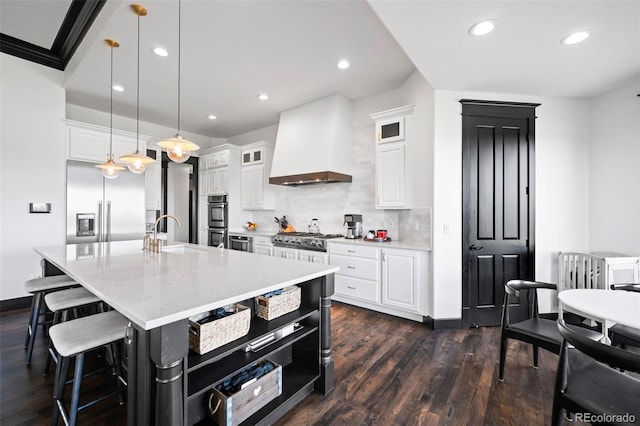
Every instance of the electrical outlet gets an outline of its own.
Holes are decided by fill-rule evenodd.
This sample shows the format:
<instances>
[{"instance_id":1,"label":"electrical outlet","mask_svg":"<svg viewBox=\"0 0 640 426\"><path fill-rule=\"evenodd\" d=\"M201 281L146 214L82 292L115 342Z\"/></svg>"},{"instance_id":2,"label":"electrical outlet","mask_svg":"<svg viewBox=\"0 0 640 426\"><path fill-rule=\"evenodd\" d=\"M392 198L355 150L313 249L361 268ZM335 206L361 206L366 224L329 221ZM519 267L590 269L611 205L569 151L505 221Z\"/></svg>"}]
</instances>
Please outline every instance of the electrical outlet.
<instances>
[{"instance_id":1,"label":"electrical outlet","mask_svg":"<svg viewBox=\"0 0 640 426\"><path fill-rule=\"evenodd\" d=\"M448 234L450 230L449 224L447 223L443 223L443 232L444 234Z\"/></svg>"}]
</instances>

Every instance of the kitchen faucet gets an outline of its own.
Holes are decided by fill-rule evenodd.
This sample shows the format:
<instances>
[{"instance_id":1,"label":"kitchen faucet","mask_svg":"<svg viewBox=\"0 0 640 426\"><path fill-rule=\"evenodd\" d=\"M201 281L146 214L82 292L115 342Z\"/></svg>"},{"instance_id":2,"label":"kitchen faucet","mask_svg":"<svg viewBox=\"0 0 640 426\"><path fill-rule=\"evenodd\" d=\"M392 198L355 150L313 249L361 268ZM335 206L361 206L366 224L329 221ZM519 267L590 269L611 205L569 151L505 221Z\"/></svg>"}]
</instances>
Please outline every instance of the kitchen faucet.
<instances>
[{"instance_id":1,"label":"kitchen faucet","mask_svg":"<svg viewBox=\"0 0 640 426\"><path fill-rule=\"evenodd\" d=\"M157 240L157 228L159 223L161 219L166 218L171 218L175 220L178 226L180 226L180 223L176 216L170 215L165 214L158 217L155 222L154 227L153 237L151 240L148 235L146 235L143 242L143 249L149 250L155 252L160 252L162 245L162 240Z\"/></svg>"}]
</instances>

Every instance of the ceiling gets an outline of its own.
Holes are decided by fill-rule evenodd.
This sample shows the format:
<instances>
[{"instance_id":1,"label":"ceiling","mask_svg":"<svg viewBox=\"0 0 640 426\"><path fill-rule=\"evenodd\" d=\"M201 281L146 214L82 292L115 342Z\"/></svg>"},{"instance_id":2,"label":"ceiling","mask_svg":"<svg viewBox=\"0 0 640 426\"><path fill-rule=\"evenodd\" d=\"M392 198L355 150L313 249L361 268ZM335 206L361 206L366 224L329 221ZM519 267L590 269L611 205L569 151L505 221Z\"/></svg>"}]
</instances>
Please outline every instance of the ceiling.
<instances>
[{"instance_id":1,"label":"ceiling","mask_svg":"<svg viewBox=\"0 0 640 426\"><path fill-rule=\"evenodd\" d=\"M338 92L354 100L398 88L416 67L435 89L461 90L583 98L592 97L634 77L640 93L640 0L466 1L445 0L397 1L324 0L294 1L222 1L182 0L181 129L214 138L225 138L277 123L279 112ZM109 51L102 39L114 38L122 44L114 53L114 82L126 87L123 93L114 92L114 114L132 117L136 115L136 45L137 17L129 9L130 2L108 0L65 71L67 102L108 112L109 104ZM177 124L177 75L178 1L148 0L142 2L149 14L140 20L140 119L174 128ZM71 0L31 1L0 0L2 33L48 48ZM500 21L496 32L474 39L466 33L471 25L488 17ZM561 46L560 39L576 29L590 29L593 35L581 45ZM153 54L150 49L160 45L170 52L164 59ZM339 70L335 64L344 57L352 63L347 70ZM257 93L268 93L268 101L258 101ZM209 121L209 113L219 117Z\"/></svg>"}]
</instances>

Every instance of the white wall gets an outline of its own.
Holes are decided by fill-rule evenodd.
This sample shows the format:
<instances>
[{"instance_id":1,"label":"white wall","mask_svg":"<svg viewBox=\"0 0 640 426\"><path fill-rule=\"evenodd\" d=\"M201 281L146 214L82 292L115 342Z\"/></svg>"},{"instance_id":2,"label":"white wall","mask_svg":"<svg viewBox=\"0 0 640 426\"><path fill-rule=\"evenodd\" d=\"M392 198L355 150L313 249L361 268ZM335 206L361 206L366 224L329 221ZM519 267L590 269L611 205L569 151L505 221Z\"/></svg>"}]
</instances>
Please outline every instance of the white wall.
<instances>
[{"instance_id":1,"label":"white wall","mask_svg":"<svg viewBox=\"0 0 640 426\"><path fill-rule=\"evenodd\" d=\"M538 103L542 104L537 109L535 153L536 159L535 203L536 213L536 262L535 271L536 279L544 281L557 282L556 254L561 250L575 250L588 248L589 238L589 173L588 124L587 101L556 98L471 92L435 90L434 193L433 234L433 317L438 319L451 318L460 318L462 301L462 222L462 162L461 105L458 101L463 98ZM550 310L551 297L540 299L541 310ZM443 232L446 225L448 233Z\"/></svg>"},{"instance_id":2,"label":"white wall","mask_svg":"<svg viewBox=\"0 0 640 426\"><path fill-rule=\"evenodd\" d=\"M278 127L278 123L273 125L269 126L245 133L228 138L227 142L231 144L240 146L250 144L256 142L262 141L266 141L272 145L275 143Z\"/></svg>"},{"instance_id":3,"label":"white wall","mask_svg":"<svg viewBox=\"0 0 640 426\"><path fill-rule=\"evenodd\" d=\"M596 251L610 251L636 256L640 256L640 176L640 100L637 96L640 91L640 75L615 90L591 100L589 112L590 170L590 201L589 205L590 219L590 249Z\"/></svg>"},{"instance_id":4,"label":"white wall","mask_svg":"<svg viewBox=\"0 0 640 426\"><path fill-rule=\"evenodd\" d=\"M25 280L41 275L40 258L34 251L32 247L65 244L65 155L64 136L65 92L62 86L63 72L52 69L5 54L0 54L1 89L0 140L0 299L3 300L26 296L23 286ZM29 214L29 202L47 202L52 204L52 214Z\"/></svg>"}]
</instances>

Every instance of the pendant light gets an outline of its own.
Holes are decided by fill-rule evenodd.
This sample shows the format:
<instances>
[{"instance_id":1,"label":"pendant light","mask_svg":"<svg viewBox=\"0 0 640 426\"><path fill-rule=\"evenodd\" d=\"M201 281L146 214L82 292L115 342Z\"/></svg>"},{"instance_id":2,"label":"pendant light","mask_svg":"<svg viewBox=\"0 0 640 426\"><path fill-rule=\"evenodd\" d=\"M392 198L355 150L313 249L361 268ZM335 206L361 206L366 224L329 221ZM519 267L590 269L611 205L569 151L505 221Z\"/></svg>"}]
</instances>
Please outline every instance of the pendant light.
<instances>
[{"instance_id":1,"label":"pendant light","mask_svg":"<svg viewBox=\"0 0 640 426\"><path fill-rule=\"evenodd\" d=\"M178 94L177 117L177 134L172 138L165 139L158 142L158 146L166 150L170 159L177 163L183 163L189 159L191 152L199 149L199 146L194 143L183 138L180 132L180 113L181 91L181 6L181 0L178 3L179 8L178 13Z\"/></svg>"},{"instance_id":2,"label":"pendant light","mask_svg":"<svg viewBox=\"0 0 640 426\"><path fill-rule=\"evenodd\" d=\"M147 16L147 9L141 5L137 4L133 4L129 7L138 16L137 35L137 88L136 111L136 151L133 153L125 155L120 157L120 160L126 163L129 170L134 173L138 174L143 173L146 169L148 164L154 163L155 160L147 156L140 153L139 148L139 108L140 86L140 16Z\"/></svg>"},{"instance_id":3,"label":"pendant light","mask_svg":"<svg viewBox=\"0 0 640 426\"><path fill-rule=\"evenodd\" d=\"M102 169L102 174L105 178L112 179L117 178L121 170L125 170L125 167L116 163L113 158L113 88L112 90L113 82L113 49L119 47L119 43L115 40L111 39L105 39L105 43L109 46L111 51L110 60L110 83L109 87L110 95L110 138L109 153L106 162L96 165L95 167Z\"/></svg>"}]
</instances>

